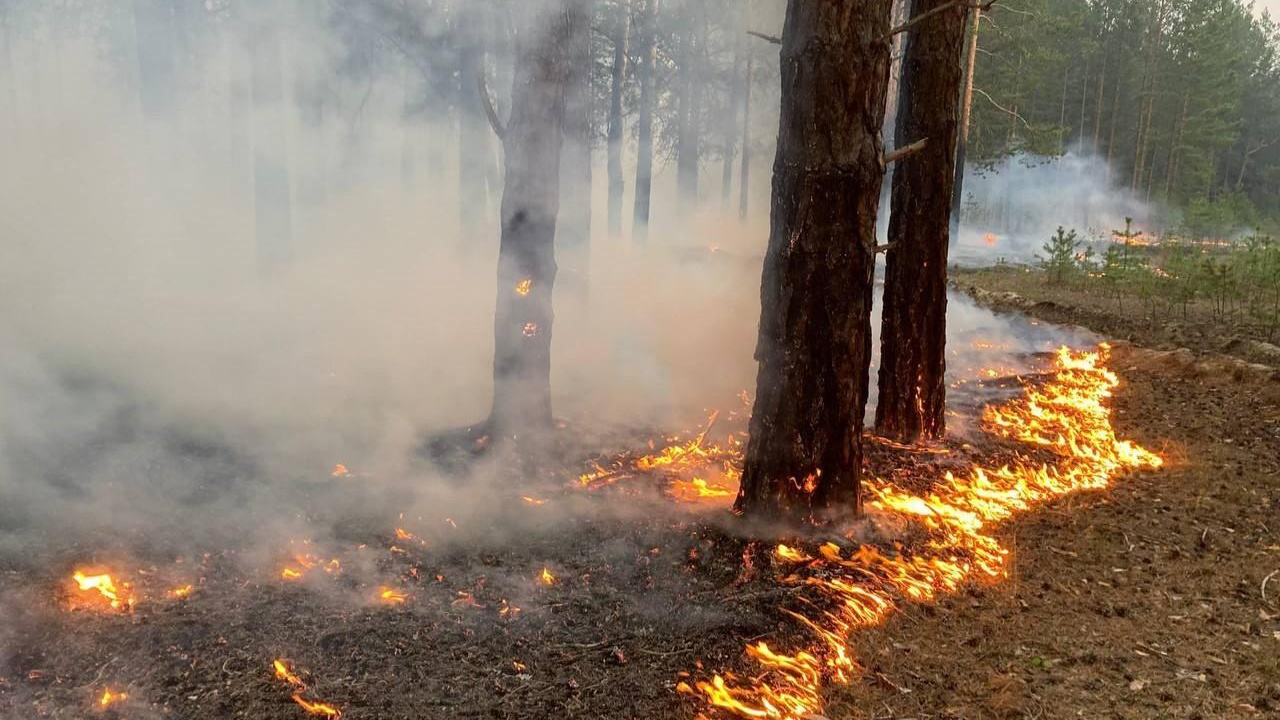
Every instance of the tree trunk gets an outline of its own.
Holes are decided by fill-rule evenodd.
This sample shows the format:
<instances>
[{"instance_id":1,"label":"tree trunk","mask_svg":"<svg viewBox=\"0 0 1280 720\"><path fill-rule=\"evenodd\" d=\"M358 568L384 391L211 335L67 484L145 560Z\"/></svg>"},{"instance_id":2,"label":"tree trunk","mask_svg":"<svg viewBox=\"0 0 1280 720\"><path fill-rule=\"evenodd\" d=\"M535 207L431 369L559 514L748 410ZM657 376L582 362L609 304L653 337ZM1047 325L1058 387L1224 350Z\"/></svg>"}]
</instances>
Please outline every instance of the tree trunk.
<instances>
[{"instance_id":1,"label":"tree trunk","mask_svg":"<svg viewBox=\"0 0 1280 720\"><path fill-rule=\"evenodd\" d=\"M743 477L736 508L747 515L814 522L835 514L859 513L863 423L870 356L870 318L877 206L883 174L881 127L884 118L889 66L889 45L882 40L889 31L890 0L789 0L781 51L781 119L775 164L771 230L762 277L762 311L756 357L760 364Z\"/></svg>"},{"instance_id":2,"label":"tree trunk","mask_svg":"<svg viewBox=\"0 0 1280 720\"><path fill-rule=\"evenodd\" d=\"M949 221L955 177L958 96L962 78L961 61L965 31L965 10L958 5L914 26L906 39L895 146L902 147L927 138L923 150L898 162L893 178L882 322L878 401L875 421L877 434L903 442L913 442L921 437L938 438L944 434L945 381L946 289ZM912 17L948 4L950 0L911 0Z\"/></svg>"},{"instance_id":3,"label":"tree trunk","mask_svg":"<svg viewBox=\"0 0 1280 720\"><path fill-rule=\"evenodd\" d=\"M1184 100L1181 112L1172 139L1169 154L1169 160L1166 168L1165 187L1164 193L1166 201L1170 200L1176 174L1183 134L1189 108L1190 91L1186 91L1184 95Z\"/></svg>"},{"instance_id":4,"label":"tree trunk","mask_svg":"<svg viewBox=\"0 0 1280 720\"><path fill-rule=\"evenodd\" d=\"M957 138L955 157L954 178L949 227L949 243L955 243L958 239L963 199L963 185L965 170L967 143L970 127L979 30L982 10L978 8L970 8L964 78L964 86L962 96L960 114L960 125Z\"/></svg>"},{"instance_id":5,"label":"tree trunk","mask_svg":"<svg viewBox=\"0 0 1280 720\"><path fill-rule=\"evenodd\" d=\"M591 159L591 95L592 91L591 24L595 0L574 0L571 6L568 49L570 71L565 92L564 142L561 163L561 211L557 236L557 245L564 288L576 307L585 307L588 285L590 254L592 172Z\"/></svg>"},{"instance_id":6,"label":"tree trunk","mask_svg":"<svg viewBox=\"0 0 1280 720\"><path fill-rule=\"evenodd\" d=\"M552 299L557 270L554 247L559 200L566 85L570 76L569 38L572 17L581 10L580 0L524 0L517 11L522 15L522 30L517 37L517 60L513 84L511 113L504 137L506 168L502 204L495 321L494 394L488 429L497 436L507 438L536 436L551 427L550 363L553 317Z\"/></svg>"},{"instance_id":7,"label":"tree trunk","mask_svg":"<svg viewBox=\"0 0 1280 720\"><path fill-rule=\"evenodd\" d=\"M722 213L728 211L731 197L734 165L736 154L737 132L737 122L742 96L742 77L747 27L745 23L733 25L736 34L734 46L734 58L730 83L730 96L723 129L721 205Z\"/></svg>"},{"instance_id":8,"label":"tree trunk","mask_svg":"<svg viewBox=\"0 0 1280 720\"><path fill-rule=\"evenodd\" d=\"M655 83L656 26L660 0L640 0L645 4L642 16L640 62L638 70L640 87L637 151L637 163L632 236L635 243L644 245L647 241L651 199L653 160L653 114Z\"/></svg>"},{"instance_id":9,"label":"tree trunk","mask_svg":"<svg viewBox=\"0 0 1280 720\"><path fill-rule=\"evenodd\" d=\"M705 8L700 0L686 0L688 10L685 29L682 33L679 67L680 90L678 116L677 169L677 196L678 206L684 213L697 204L699 190L700 142L701 119L700 114L701 74L699 56L704 44L701 39L705 20Z\"/></svg>"},{"instance_id":10,"label":"tree trunk","mask_svg":"<svg viewBox=\"0 0 1280 720\"><path fill-rule=\"evenodd\" d=\"M610 104L607 127L609 192L608 205L608 225L610 237L616 239L622 235L622 211L625 188L622 161L624 126L623 109L623 97L628 38L630 27L629 17L630 1L618 5L618 11L613 30L613 58L611 70Z\"/></svg>"},{"instance_id":11,"label":"tree trunk","mask_svg":"<svg viewBox=\"0 0 1280 720\"><path fill-rule=\"evenodd\" d=\"M286 147L285 117L281 42L278 29L270 18L263 17L250 30L251 89L253 113L254 185L255 227L261 268L268 272L282 268L292 260L292 210L289 159Z\"/></svg>"},{"instance_id":12,"label":"tree trunk","mask_svg":"<svg viewBox=\"0 0 1280 720\"><path fill-rule=\"evenodd\" d=\"M748 45L744 85L742 139L742 154L740 166L739 197L739 221L745 221L748 215L749 207L751 146L751 110L754 54Z\"/></svg>"},{"instance_id":13,"label":"tree trunk","mask_svg":"<svg viewBox=\"0 0 1280 720\"><path fill-rule=\"evenodd\" d=\"M470 0L459 13L458 52L458 151L459 217L463 231L463 251L470 250L479 241L484 217L488 216L489 206L487 176L492 157L490 130L480 93L480 80L485 73L486 31L482 9L476 0Z\"/></svg>"}]
</instances>

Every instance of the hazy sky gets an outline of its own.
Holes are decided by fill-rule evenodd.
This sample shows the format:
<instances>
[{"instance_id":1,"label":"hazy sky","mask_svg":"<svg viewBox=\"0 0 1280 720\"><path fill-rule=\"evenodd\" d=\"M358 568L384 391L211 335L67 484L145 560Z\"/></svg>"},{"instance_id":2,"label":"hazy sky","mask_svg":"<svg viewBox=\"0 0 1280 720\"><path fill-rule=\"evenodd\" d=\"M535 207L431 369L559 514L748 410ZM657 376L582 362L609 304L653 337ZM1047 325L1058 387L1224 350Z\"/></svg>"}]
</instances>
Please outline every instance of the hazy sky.
<instances>
[{"instance_id":1,"label":"hazy sky","mask_svg":"<svg viewBox=\"0 0 1280 720\"><path fill-rule=\"evenodd\" d=\"M1268 10L1272 18L1276 19L1280 18L1280 0L1255 0L1256 10L1260 15L1263 10Z\"/></svg>"}]
</instances>

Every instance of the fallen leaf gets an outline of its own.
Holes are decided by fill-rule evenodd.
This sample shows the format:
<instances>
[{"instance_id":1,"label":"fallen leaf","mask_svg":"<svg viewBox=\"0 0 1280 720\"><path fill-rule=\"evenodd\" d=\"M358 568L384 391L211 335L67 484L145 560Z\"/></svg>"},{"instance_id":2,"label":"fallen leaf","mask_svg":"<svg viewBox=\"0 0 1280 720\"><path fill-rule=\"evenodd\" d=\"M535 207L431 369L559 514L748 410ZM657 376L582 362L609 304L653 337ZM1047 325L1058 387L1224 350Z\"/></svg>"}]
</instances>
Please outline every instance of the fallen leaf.
<instances>
[{"instance_id":1,"label":"fallen leaf","mask_svg":"<svg viewBox=\"0 0 1280 720\"><path fill-rule=\"evenodd\" d=\"M1129 683L1129 689L1136 692L1142 690L1146 685L1148 681L1137 679L1135 679Z\"/></svg>"}]
</instances>

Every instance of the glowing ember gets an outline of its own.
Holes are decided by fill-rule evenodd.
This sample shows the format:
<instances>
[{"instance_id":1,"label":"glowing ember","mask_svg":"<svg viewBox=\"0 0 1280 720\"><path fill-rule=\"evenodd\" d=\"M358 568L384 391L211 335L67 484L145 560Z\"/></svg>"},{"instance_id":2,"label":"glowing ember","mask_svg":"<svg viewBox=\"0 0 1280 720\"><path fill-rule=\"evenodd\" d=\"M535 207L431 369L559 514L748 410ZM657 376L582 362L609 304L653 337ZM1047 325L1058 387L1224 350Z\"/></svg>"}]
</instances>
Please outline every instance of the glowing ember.
<instances>
[{"instance_id":1,"label":"glowing ember","mask_svg":"<svg viewBox=\"0 0 1280 720\"><path fill-rule=\"evenodd\" d=\"M525 337L532 338L538 333L538 324L533 322L528 322L523 327L522 332Z\"/></svg>"},{"instance_id":2,"label":"glowing ember","mask_svg":"<svg viewBox=\"0 0 1280 720\"><path fill-rule=\"evenodd\" d=\"M387 604L396 605L403 604L407 599L407 593L384 586L379 588L378 595L380 601Z\"/></svg>"},{"instance_id":3,"label":"glowing ember","mask_svg":"<svg viewBox=\"0 0 1280 720\"><path fill-rule=\"evenodd\" d=\"M867 482L867 511L900 516L924 526L929 538L923 549L913 554L866 545L846 553L832 543L818 547L818 558L782 544L775 549L775 558L788 563L806 563L781 580L809 587L826 601L805 603L806 614L783 610L811 632L815 644L781 653L762 641L745 648L753 670L745 675L724 674L676 687L735 717L795 720L821 712L824 685L848 683L859 669L847 650L848 638L858 628L881 623L896 607L909 602L929 602L944 593L956 593L965 583L1003 578L1009 552L992 532L993 525L1056 497L1075 492L1106 487L1117 474L1132 469L1161 467L1161 458L1114 435L1106 402L1119 379L1104 367L1106 345L1097 352L1073 353L1064 347L1057 356L1054 379L1040 388L1028 387L1023 398L986 410L983 422L998 435L1053 450L1058 459L1048 463L1025 462L998 468L977 468L964 478L948 476L927 495L915 495L881 482Z\"/></svg>"},{"instance_id":4,"label":"glowing ember","mask_svg":"<svg viewBox=\"0 0 1280 720\"><path fill-rule=\"evenodd\" d=\"M171 597L178 598L183 598L187 597L193 592L193 585L185 585L180 587L174 588L168 591L168 593Z\"/></svg>"},{"instance_id":5,"label":"glowing ember","mask_svg":"<svg viewBox=\"0 0 1280 720\"><path fill-rule=\"evenodd\" d=\"M351 477L351 474L348 469L344 464L339 463L335 465L331 473L331 477Z\"/></svg>"},{"instance_id":6,"label":"glowing ember","mask_svg":"<svg viewBox=\"0 0 1280 720\"><path fill-rule=\"evenodd\" d=\"M401 528L395 528L395 538L406 541L411 541L415 540L415 536L408 531Z\"/></svg>"},{"instance_id":7,"label":"glowing ember","mask_svg":"<svg viewBox=\"0 0 1280 720\"><path fill-rule=\"evenodd\" d=\"M520 296L524 297L530 294L533 282L532 278L526 278L518 283L515 287L515 292Z\"/></svg>"},{"instance_id":8,"label":"glowing ember","mask_svg":"<svg viewBox=\"0 0 1280 720\"><path fill-rule=\"evenodd\" d=\"M341 716L341 711L334 707L325 703L308 701L300 696L298 693L294 693L291 697L293 701L310 714L333 718L337 718Z\"/></svg>"},{"instance_id":9,"label":"glowing ember","mask_svg":"<svg viewBox=\"0 0 1280 720\"><path fill-rule=\"evenodd\" d=\"M999 238L993 233L987 233L984 238L984 243L989 246L993 246L997 244Z\"/></svg>"},{"instance_id":10,"label":"glowing ember","mask_svg":"<svg viewBox=\"0 0 1280 720\"><path fill-rule=\"evenodd\" d=\"M121 583L118 587L109 574L103 574L87 575L82 572L78 571L73 574L73 580L76 584L79 591L86 594L96 592L98 597L106 600L112 609L125 610L131 609L136 601L132 594L128 583Z\"/></svg>"},{"instance_id":11,"label":"glowing ember","mask_svg":"<svg viewBox=\"0 0 1280 720\"><path fill-rule=\"evenodd\" d=\"M540 499L527 496L522 496L522 500L526 503L530 505L535 507L545 505L548 501L544 499Z\"/></svg>"},{"instance_id":12,"label":"glowing ember","mask_svg":"<svg viewBox=\"0 0 1280 720\"><path fill-rule=\"evenodd\" d=\"M281 570L281 578L288 580L294 580L302 577L302 573L290 567L287 567Z\"/></svg>"},{"instance_id":13,"label":"glowing ember","mask_svg":"<svg viewBox=\"0 0 1280 720\"><path fill-rule=\"evenodd\" d=\"M104 709L115 703L126 700L128 696L127 693L119 692L121 693L114 692L109 688L105 688L97 703L100 708Z\"/></svg>"},{"instance_id":14,"label":"glowing ember","mask_svg":"<svg viewBox=\"0 0 1280 720\"><path fill-rule=\"evenodd\" d=\"M548 568L544 567L541 572L540 577L540 581L544 584L548 586L554 585L557 581L557 579L553 574L549 572Z\"/></svg>"}]
</instances>

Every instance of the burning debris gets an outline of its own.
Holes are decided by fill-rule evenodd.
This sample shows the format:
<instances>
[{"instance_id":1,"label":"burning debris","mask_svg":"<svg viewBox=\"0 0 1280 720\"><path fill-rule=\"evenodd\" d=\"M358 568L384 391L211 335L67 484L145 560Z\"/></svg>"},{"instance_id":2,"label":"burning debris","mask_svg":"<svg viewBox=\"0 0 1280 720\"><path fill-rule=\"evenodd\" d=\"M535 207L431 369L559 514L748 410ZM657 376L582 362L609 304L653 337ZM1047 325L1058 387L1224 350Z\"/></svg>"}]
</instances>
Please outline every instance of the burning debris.
<instances>
[{"instance_id":1,"label":"burning debris","mask_svg":"<svg viewBox=\"0 0 1280 720\"><path fill-rule=\"evenodd\" d=\"M117 585L110 574L95 574L89 575L77 570L73 576L73 580L82 598L88 603L101 605L104 600L111 609L125 611L131 610L136 602L129 583L122 582Z\"/></svg>"},{"instance_id":2,"label":"burning debris","mask_svg":"<svg viewBox=\"0 0 1280 720\"><path fill-rule=\"evenodd\" d=\"M102 694L99 698L97 704L99 708L104 710L112 705L126 700L129 697L127 693L113 691L109 688L105 688Z\"/></svg>"},{"instance_id":3,"label":"burning debris","mask_svg":"<svg viewBox=\"0 0 1280 720\"><path fill-rule=\"evenodd\" d=\"M550 572L548 568L544 567L539 575L539 579L541 583L547 586L554 586L559 580Z\"/></svg>"},{"instance_id":4,"label":"burning debris","mask_svg":"<svg viewBox=\"0 0 1280 720\"><path fill-rule=\"evenodd\" d=\"M390 605L400 605L405 603L408 598L408 593L385 586L378 588L378 598L380 602Z\"/></svg>"},{"instance_id":5,"label":"burning debris","mask_svg":"<svg viewBox=\"0 0 1280 720\"><path fill-rule=\"evenodd\" d=\"M341 716L341 711L334 706L318 701L311 701L304 698L302 694L307 691L307 685L299 676L290 669L285 661L281 659L275 659L272 665L275 677L289 685L293 690L290 698L308 713L331 718L337 718Z\"/></svg>"}]
</instances>

